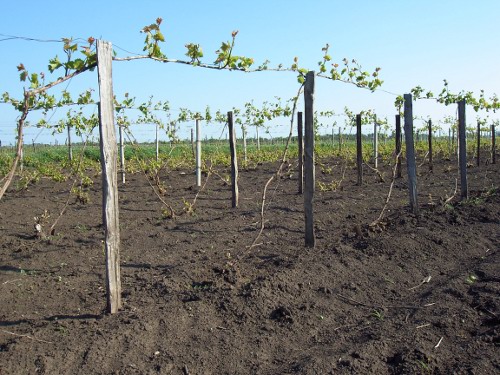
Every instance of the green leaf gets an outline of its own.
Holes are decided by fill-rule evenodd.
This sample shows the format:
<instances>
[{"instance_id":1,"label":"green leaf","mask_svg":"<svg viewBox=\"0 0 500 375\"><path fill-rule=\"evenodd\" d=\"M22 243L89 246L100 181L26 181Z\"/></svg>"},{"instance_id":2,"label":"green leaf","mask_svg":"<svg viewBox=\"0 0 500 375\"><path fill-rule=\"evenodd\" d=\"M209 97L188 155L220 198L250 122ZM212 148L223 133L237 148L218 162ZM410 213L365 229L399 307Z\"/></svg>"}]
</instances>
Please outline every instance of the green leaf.
<instances>
[{"instance_id":1,"label":"green leaf","mask_svg":"<svg viewBox=\"0 0 500 375\"><path fill-rule=\"evenodd\" d=\"M49 61L48 70L52 73L63 65L61 63L59 60L57 55L56 57L50 60Z\"/></svg>"},{"instance_id":2,"label":"green leaf","mask_svg":"<svg viewBox=\"0 0 500 375\"><path fill-rule=\"evenodd\" d=\"M165 40L164 35L159 31L154 35L154 39L157 41L164 42Z\"/></svg>"},{"instance_id":3,"label":"green leaf","mask_svg":"<svg viewBox=\"0 0 500 375\"><path fill-rule=\"evenodd\" d=\"M30 80L31 84L31 88L37 88L39 86L38 75L39 74L33 73L32 74L29 80Z\"/></svg>"}]
</instances>

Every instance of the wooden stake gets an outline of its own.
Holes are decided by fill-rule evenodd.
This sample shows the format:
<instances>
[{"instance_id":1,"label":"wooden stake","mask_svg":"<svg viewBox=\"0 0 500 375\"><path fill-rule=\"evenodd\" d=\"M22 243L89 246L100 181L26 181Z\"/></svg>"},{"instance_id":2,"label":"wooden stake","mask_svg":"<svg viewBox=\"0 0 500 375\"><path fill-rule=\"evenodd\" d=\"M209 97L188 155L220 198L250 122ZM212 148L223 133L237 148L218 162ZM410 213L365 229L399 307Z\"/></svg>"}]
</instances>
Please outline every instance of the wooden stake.
<instances>
[{"instance_id":1,"label":"wooden stake","mask_svg":"<svg viewBox=\"0 0 500 375\"><path fill-rule=\"evenodd\" d=\"M193 157L195 160L196 158L195 144L194 139L194 130L195 129L191 128L191 145Z\"/></svg>"},{"instance_id":2,"label":"wooden stake","mask_svg":"<svg viewBox=\"0 0 500 375\"><path fill-rule=\"evenodd\" d=\"M362 145L362 136L361 129L362 121L361 114L357 114L356 117L356 126L357 130L356 137L357 145L356 149L357 159L357 183L360 187L363 183L363 168Z\"/></svg>"},{"instance_id":3,"label":"wooden stake","mask_svg":"<svg viewBox=\"0 0 500 375\"><path fill-rule=\"evenodd\" d=\"M20 152L20 170L22 174L24 167L24 143L23 141L22 146Z\"/></svg>"},{"instance_id":4,"label":"wooden stake","mask_svg":"<svg viewBox=\"0 0 500 375\"><path fill-rule=\"evenodd\" d=\"M123 128L120 124L119 127L119 134L120 154L120 169L122 184L125 184L126 180L125 165L124 144L123 132Z\"/></svg>"},{"instance_id":5,"label":"wooden stake","mask_svg":"<svg viewBox=\"0 0 500 375\"><path fill-rule=\"evenodd\" d=\"M201 187L201 137L200 120L196 118L196 185L198 188Z\"/></svg>"},{"instance_id":6,"label":"wooden stake","mask_svg":"<svg viewBox=\"0 0 500 375\"><path fill-rule=\"evenodd\" d=\"M342 137L341 128L339 125L338 133L338 137L339 149L339 153L341 152L342 146Z\"/></svg>"},{"instance_id":7,"label":"wooden stake","mask_svg":"<svg viewBox=\"0 0 500 375\"><path fill-rule=\"evenodd\" d=\"M374 119L374 125L373 144L373 150L374 166L377 170L378 166L378 126L376 116Z\"/></svg>"},{"instance_id":8,"label":"wooden stake","mask_svg":"<svg viewBox=\"0 0 500 375\"><path fill-rule=\"evenodd\" d=\"M298 193L303 195L304 175L303 177L304 169L303 165L304 161L304 152L303 147L304 149L303 132L303 113L298 111L297 117L298 139Z\"/></svg>"},{"instance_id":9,"label":"wooden stake","mask_svg":"<svg viewBox=\"0 0 500 375\"><path fill-rule=\"evenodd\" d=\"M246 134L247 136L246 128L243 124L241 127L242 131L243 145L243 152L244 168L246 168L247 164L247 143Z\"/></svg>"},{"instance_id":10,"label":"wooden stake","mask_svg":"<svg viewBox=\"0 0 500 375\"><path fill-rule=\"evenodd\" d=\"M155 150L156 162L160 161L159 160L159 125L157 122L155 125Z\"/></svg>"},{"instance_id":11,"label":"wooden stake","mask_svg":"<svg viewBox=\"0 0 500 375\"><path fill-rule=\"evenodd\" d=\"M258 125L256 128L256 136L257 146L257 150L260 151L261 147L260 143L259 130Z\"/></svg>"},{"instance_id":12,"label":"wooden stake","mask_svg":"<svg viewBox=\"0 0 500 375\"><path fill-rule=\"evenodd\" d=\"M397 179L402 177L401 166L402 162L401 153L401 138L402 140L401 133L401 117L399 114L395 116L396 126L395 136L396 138L395 142L396 144L396 155L399 155L397 161L397 168L396 175Z\"/></svg>"},{"instance_id":13,"label":"wooden stake","mask_svg":"<svg viewBox=\"0 0 500 375\"><path fill-rule=\"evenodd\" d=\"M429 118L428 125L428 137L429 165L429 171L432 172L433 172L433 156L432 139L433 135L432 130L432 122Z\"/></svg>"},{"instance_id":14,"label":"wooden stake","mask_svg":"<svg viewBox=\"0 0 500 375\"><path fill-rule=\"evenodd\" d=\"M456 146L455 135L455 128L452 128L452 152L455 152L456 149L455 144Z\"/></svg>"},{"instance_id":15,"label":"wooden stake","mask_svg":"<svg viewBox=\"0 0 500 375\"><path fill-rule=\"evenodd\" d=\"M305 114L304 118L305 122L304 147L305 159L304 167L305 177L304 207L305 215L305 247L315 247L314 221L313 214L313 205L315 186L314 144L314 101L315 79L315 71L309 71L306 76L304 91L305 107Z\"/></svg>"},{"instance_id":16,"label":"wooden stake","mask_svg":"<svg viewBox=\"0 0 500 375\"><path fill-rule=\"evenodd\" d=\"M480 164L480 157L481 135L480 122L478 119L477 124L477 149L476 160L476 164L479 168Z\"/></svg>"},{"instance_id":17,"label":"wooden stake","mask_svg":"<svg viewBox=\"0 0 500 375\"><path fill-rule=\"evenodd\" d=\"M233 113L234 112L230 111L227 113L228 119L229 139L231 159L231 172L232 194L232 207L234 208L238 207L239 198L238 183L238 165L237 161L236 138L235 131L233 121Z\"/></svg>"},{"instance_id":18,"label":"wooden stake","mask_svg":"<svg viewBox=\"0 0 500 375\"><path fill-rule=\"evenodd\" d=\"M408 179L410 204L410 209L414 215L418 215L417 183L416 168L416 163L414 147L413 124L412 101L412 94L404 94L404 126L406 146L406 155Z\"/></svg>"},{"instance_id":19,"label":"wooden stake","mask_svg":"<svg viewBox=\"0 0 500 375\"><path fill-rule=\"evenodd\" d=\"M495 126L493 123L491 126L491 163L494 164L496 163L496 154L495 156L496 151L496 147L495 142L496 142L495 135Z\"/></svg>"},{"instance_id":20,"label":"wooden stake","mask_svg":"<svg viewBox=\"0 0 500 375\"><path fill-rule=\"evenodd\" d=\"M449 128L448 133L448 148L451 154L452 151L452 147L451 149L452 143L451 132L451 128Z\"/></svg>"},{"instance_id":21,"label":"wooden stake","mask_svg":"<svg viewBox=\"0 0 500 375\"><path fill-rule=\"evenodd\" d=\"M71 138L71 126L69 122L68 121L67 128L68 146L68 158L71 163L73 159L72 145Z\"/></svg>"},{"instance_id":22,"label":"wooden stake","mask_svg":"<svg viewBox=\"0 0 500 375\"><path fill-rule=\"evenodd\" d=\"M466 116L465 106L466 104L465 99L458 101L458 109L459 127L458 131L459 145L459 163L460 171L461 193L461 199L467 199L468 197L467 167L466 142L466 121L465 114Z\"/></svg>"},{"instance_id":23,"label":"wooden stake","mask_svg":"<svg viewBox=\"0 0 500 375\"><path fill-rule=\"evenodd\" d=\"M119 221L117 175L116 171L117 159L116 137L114 123L114 110L112 76L112 44L98 39L97 46L98 77L100 102L99 106L99 122L103 199L103 220L105 228L105 237L107 304L107 311L112 314L116 313L121 307L120 255L120 242Z\"/></svg>"}]
</instances>

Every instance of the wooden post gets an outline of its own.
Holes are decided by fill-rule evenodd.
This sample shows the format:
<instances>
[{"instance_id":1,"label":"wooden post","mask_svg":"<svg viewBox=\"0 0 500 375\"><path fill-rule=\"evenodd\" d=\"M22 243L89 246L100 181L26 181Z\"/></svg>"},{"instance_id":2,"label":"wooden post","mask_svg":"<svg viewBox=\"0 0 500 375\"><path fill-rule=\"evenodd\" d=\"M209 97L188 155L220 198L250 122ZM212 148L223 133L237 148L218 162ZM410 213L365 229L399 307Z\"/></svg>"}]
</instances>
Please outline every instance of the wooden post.
<instances>
[{"instance_id":1,"label":"wooden post","mask_svg":"<svg viewBox=\"0 0 500 375\"><path fill-rule=\"evenodd\" d=\"M461 199L468 199L467 167L466 142L466 113L465 109L466 103L464 98L458 102L458 111L459 127L458 131L459 145L459 162L460 172L461 194Z\"/></svg>"},{"instance_id":2,"label":"wooden post","mask_svg":"<svg viewBox=\"0 0 500 375\"><path fill-rule=\"evenodd\" d=\"M68 156L69 162L72 162L73 160L72 144L71 137L71 126L69 122L68 121L67 128L68 146Z\"/></svg>"},{"instance_id":3,"label":"wooden post","mask_svg":"<svg viewBox=\"0 0 500 375\"><path fill-rule=\"evenodd\" d=\"M194 130L195 129L191 128L191 145L193 157L195 160L196 156L195 146L194 137Z\"/></svg>"},{"instance_id":4,"label":"wooden post","mask_svg":"<svg viewBox=\"0 0 500 375\"><path fill-rule=\"evenodd\" d=\"M374 120L374 125L373 144L373 150L374 166L377 170L378 166L378 132L377 119L375 115Z\"/></svg>"},{"instance_id":5,"label":"wooden post","mask_svg":"<svg viewBox=\"0 0 500 375\"><path fill-rule=\"evenodd\" d=\"M126 180L125 167L124 143L123 133L123 129L122 125L119 125L119 134L120 154L120 170L122 183L125 184Z\"/></svg>"},{"instance_id":6,"label":"wooden post","mask_svg":"<svg viewBox=\"0 0 500 375\"><path fill-rule=\"evenodd\" d=\"M397 165L396 175L397 179L402 177L402 172L401 163L402 165L401 148L402 150L401 143L402 138L401 135L401 114L400 116L399 114L395 116L396 126L395 137L396 137L395 141L396 145L396 155L399 155L397 159Z\"/></svg>"},{"instance_id":7,"label":"wooden post","mask_svg":"<svg viewBox=\"0 0 500 375\"><path fill-rule=\"evenodd\" d=\"M451 147L452 142L451 137L451 126L448 130L448 149L450 152L450 153L454 150Z\"/></svg>"},{"instance_id":8,"label":"wooden post","mask_svg":"<svg viewBox=\"0 0 500 375\"><path fill-rule=\"evenodd\" d=\"M196 185L197 187L201 187L201 137L200 120L196 118Z\"/></svg>"},{"instance_id":9,"label":"wooden post","mask_svg":"<svg viewBox=\"0 0 500 375\"><path fill-rule=\"evenodd\" d=\"M247 164L247 143L246 134L247 136L246 128L243 124L241 127L242 131L243 145L244 168L246 168Z\"/></svg>"},{"instance_id":10,"label":"wooden post","mask_svg":"<svg viewBox=\"0 0 500 375\"><path fill-rule=\"evenodd\" d=\"M455 152L456 148L455 147L456 142L455 141L455 128L452 128L452 152Z\"/></svg>"},{"instance_id":11,"label":"wooden post","mask_svg":"<svg viewBox=\"0 0 500 375\"><path fill-rule=\"evenodd\" d=\"M234 208L238 207L239 196L238 187L238 165L237 161L236 138L235 131L233 121L233 113L234 112L230 111L227 113L228 119L229 139L231 159L231 172L232 194L232 207Z\"/></svg>"},{"instance_id":12,"label":"wooden post","mask_svg":"<svg viewBox=\"0 0 500 375\"><path fill-rule=\"evenodd\" d=\"M298 193L303 195L304 175L304 169L303 165L304 161L304 152L303 147L304 149L303 132L303 112L298 112L297 116L298 132Z\"/></svg>"},{"instance_id":13,"label":"wooden post","mask_svg":"<svg viewBox=\"0 0 500 375\"><path fill-rule=\"evenodd\" d=\"M341 152L342 146L341 130L341 128L339 125L338 133L338 137L339 149L339 153Z\"/></svg>"},{"instance_id":14,"label":"wooden post","mask_svg":"<svg viewBox=\"0 0 500 375\"><path fill-rule=\"evenodd\" d=\"M478 119L477 124L477 149L476 160L476 164L479 168L480 164L480 157L481 135L480 122Z\"/></svg>"},{"instance_id":15,"label":"wooden post","mask_svg":"<svg viewBox=\"0 0 500 375\"><path fill-rule=\"evenodd\" d=\"M304 91L305 109L305 114L304 118L305 122L304 145L305 160L304 161L305 183L304 201L305 221L305 247L315 247L314 221L313 214L313 205L315 186L314 144L314 101L315 79L315 71L309 71L306 76Z\"/></svg>"},{"instance_id":16,"label":"wooden post","mask_svg":"<svg viewBox=\"0 0 500 375\"><path fill-rule=\"evenodd\" d=\"M406 153L407 167L410 203L410 209L414 215L418 215L417 183L416 168L416 163L414 147L413 128L412 98L412 94L404 94L404 126L406 146Z\"/></svg>"},{"instance_id":17,"label":"wooden post","mask_svg":"<svg viewBox=\"0 0 500 375\"><path fill-rule=\"evenodd\" d=\"M106 279L107 295L107 311L112 314L116 313L121 307L120 255L120 242L119 221L117 175L116 171L117 159L116 137L114 123L114 108L112 78L112 44L98 39L97 44L98 81L99 85L99 122L103 199L103 220L105 228Z\"/></svg>"},{"instance_id":18,"label":"wooden post","mask_svg":"<svg viewBox=\"0 0 500 375\"><path fill-rule=\"evenodd\" d=\"M432 120L429 119L428 124L428 138L429 158L429 171L432 172L433 172L433 157L432 138L433 135L432 130Z\"/></svg>"},{"instance_id":19,"label":"wooden post","mask_svg":"<svg viewBox=\"0 0 500 375\"><path fill-rule=\"evenodd\" d=\"M362 146L362 136L361 129L362 121L361 114L357 114L356 117L356 127L357 131L356 136L356 140L357 148L356 146L357 164L357 184L361 186L363 183L363 169Z\"/></svg>"},{"instance_id":20,"label":"wooden post","mask_svg":"<svg viewBox=\"0 0 500 375\"><path fill-rule=\"evenodd\" d=\"M257 149L259 152L261 148L260 144L259 129L257 125L256 130L256 137L257 145Z\"/></svg>"},{"instance_id":21,"label":"wooden post","mask_svg":"<svg viewBox=\"0 0 500 375\"><path fill-rule=\"evenodd\" d=\"M496 147L495 142L496 142L495 135L495 124L492 124L491 127L491 163L494 164L496 163L496 154L495 156L496 151Z\"/></svg>"},{"instance_id":22,"label":"wooden post","mask_svg":"<svg viewBox=\"0 0 500 375\"><path fill-rule=\"evenodd\" d=\"M159 160L159 125L156 121L155 126L155 150L156 162L160 161Z\"/></svg>"},{"instance_id":23,"label":"wooden post","mask_svg":"<svg viewBox=\"0 0 500 375\"><path fill-rule=\"evenodd\" d=\"M22 146L19 153L20 153L20 170L22 174L24 167L24 140L22 140Z\"/></svg>"}]
</instances>

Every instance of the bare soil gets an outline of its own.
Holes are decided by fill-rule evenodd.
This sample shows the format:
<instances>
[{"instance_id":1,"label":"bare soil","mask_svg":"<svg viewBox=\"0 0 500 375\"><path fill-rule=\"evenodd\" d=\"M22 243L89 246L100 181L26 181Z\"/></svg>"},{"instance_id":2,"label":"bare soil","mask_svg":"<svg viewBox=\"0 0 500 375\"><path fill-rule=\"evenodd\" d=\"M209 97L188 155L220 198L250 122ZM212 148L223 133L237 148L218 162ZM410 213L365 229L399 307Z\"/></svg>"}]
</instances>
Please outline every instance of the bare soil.
<instances>
[{"instance_id":1,"label":"bare soil","mask_svg":"<svg viewBox=\"0 0 500 375\"><path fill-rule=\"evenodd\" d=\"M240 171L240 206L232 210L230 186L213 174L199 195L192 214L184 213L196 196L192 171L166 170L159 176L167 189L162 198L171 204L179 215L174 219L163 217L163 207L143 174L129 175L127 183L120 186L121 267L123 307L118 314L106 315L105 267L99 174L89 172L95 184L88 189L90 202L83 204L69 194L71 180L60 184L46 179L21 191L10 190L0 204L0 374L429 374L500 374L500 226L500 192L492 188L500 186L499 164L468 168L470 200L460 203L455 199L445 206L444 201L454 193L458 171L454 160L438 160L431 174L425 162L419 168L418 193L420 212L418 218L409 213L406 177L396 180L385 217L378 226L369 226L382 211L391 180L391 166L383 164L384 183L373 170L365 168L365 185L356 187L356 170L350 165L342 181L343 162L322 159L317 167L318 184L315 199L316 248L304 247L303 195L297 194L297 176L294 161L277 186L273 181L268 192L264 231L255 248L248 249L260 229L260 205L264 184L277 168L276 162ZM56 218L69 196L70 202L53 235L43 239L35 236L34 216L51 215L41 223L46 230ZM221 177L229 171L218 168Z\"/></svg>"}]
</instances>

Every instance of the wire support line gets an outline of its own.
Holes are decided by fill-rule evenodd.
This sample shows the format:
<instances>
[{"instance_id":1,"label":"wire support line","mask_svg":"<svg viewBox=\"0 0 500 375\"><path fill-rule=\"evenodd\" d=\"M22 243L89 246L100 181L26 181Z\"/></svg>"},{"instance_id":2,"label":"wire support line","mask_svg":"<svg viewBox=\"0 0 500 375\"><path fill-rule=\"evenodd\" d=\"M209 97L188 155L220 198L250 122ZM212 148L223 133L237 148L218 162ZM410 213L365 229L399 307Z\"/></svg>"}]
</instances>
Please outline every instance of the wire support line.
<instances>
[{"instance_id":1,"label":"wire support line","mask_svg":"<svg viewBox=\"0 0 500 375\"><path fill-rule=\"evenodd\" d=\"M0 39L0 42L14 40L32 41L36 42L45 43L63 43L63 41L59 39L60 40L50 39L46 39L32 38L28 37L11 35L0 33L0 37L2 37L2 39Z\"/></svg>"},{"instance_id":2,"label":"wire support line","mask_svg":"<svg viewBox=\"0 0 500 375\"><path fill-rule=\"evenodd\" d=\"M141 56L141 53L138 53L132 52L116 44L113 44L113 47L122 51L129 54L136 56Z\"/></svg>"},{"instance_id":3,"label":"wire support line","mask_svg":"<svg viewBox=\"0 0 500 375\"><path fill-rule=\"evenodd\" d=\"M29 37L24 36L12 35L0 33L0 38L1 36L0 42L6 41L17 40L28 41L32 42L45 43L64 43L66 42L62 39L64 38L58 39L45 39ZM77 38L71 40L74 42L78 41L82 41L86 42L87 40L83 38Z\"/></svg>"}]
</instances>

